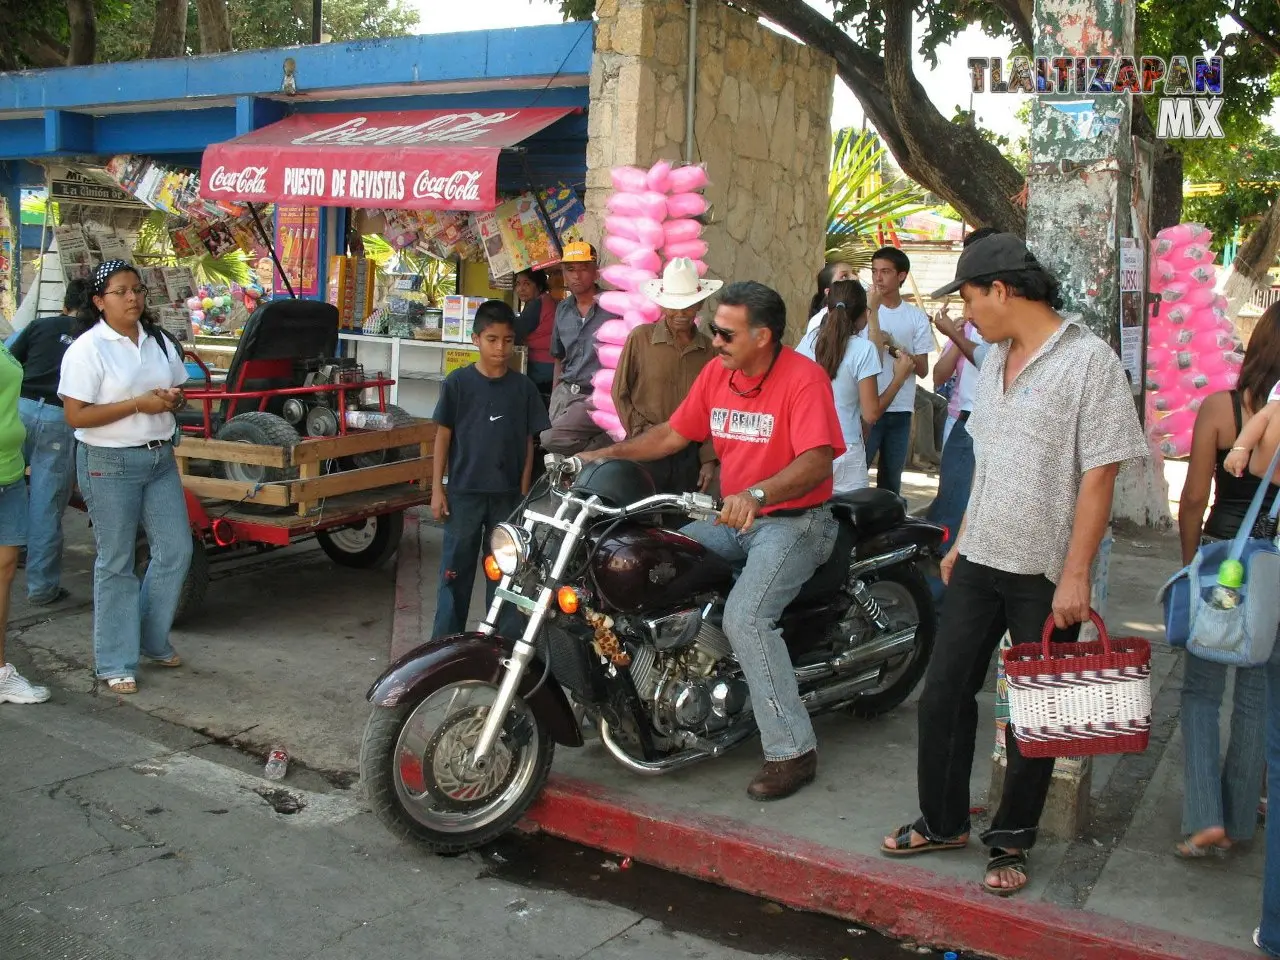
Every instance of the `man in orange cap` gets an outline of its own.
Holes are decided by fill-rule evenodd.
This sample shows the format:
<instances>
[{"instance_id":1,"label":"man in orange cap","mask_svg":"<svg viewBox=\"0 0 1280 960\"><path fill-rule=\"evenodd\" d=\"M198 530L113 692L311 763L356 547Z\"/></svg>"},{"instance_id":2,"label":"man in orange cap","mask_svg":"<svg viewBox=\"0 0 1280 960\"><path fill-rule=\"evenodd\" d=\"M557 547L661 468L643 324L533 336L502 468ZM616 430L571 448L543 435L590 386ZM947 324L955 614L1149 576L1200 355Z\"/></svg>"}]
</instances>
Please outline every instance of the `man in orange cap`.
<instances>
[{"instance_id":1,"label":"man in orange cap","mask_svg":"<svg viewBox=\"0 0 1280 960\"><path fill-rule=\"evenodd\" d=\"M589 400L593 390L592 377L601 367L597 352L596 333L605 322L618 317L599 306L598 259L596 249L586 241L565 244L561 261L565 286L570 295L557 306L549 351L555 360L554 385L549 406L551 427L541 434L541 444L546 451L568 456L608 444L611 439L591 420Z\"/></svg>"}]
</instances>

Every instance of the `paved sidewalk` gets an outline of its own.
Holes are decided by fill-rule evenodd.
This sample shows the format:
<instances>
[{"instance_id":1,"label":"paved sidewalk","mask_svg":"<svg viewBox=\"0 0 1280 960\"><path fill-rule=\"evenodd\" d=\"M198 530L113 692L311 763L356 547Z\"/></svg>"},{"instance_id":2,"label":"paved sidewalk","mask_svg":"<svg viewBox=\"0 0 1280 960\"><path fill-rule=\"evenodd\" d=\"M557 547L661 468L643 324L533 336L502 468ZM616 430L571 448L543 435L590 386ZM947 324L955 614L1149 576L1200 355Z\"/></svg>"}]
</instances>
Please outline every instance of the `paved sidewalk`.
<instances>
[{"instance_id":1,"label":"paved sidewalk","mask_svg":"<svg viewBox=\"0 0 1280 960\"><path fill-rule=\"evenodd\" d=\"M816 721L822 759L818 783L787 800L766 805L751 802L743 790L762 759L754 742L715 761L654 779L626 773L594 739L583 749L558 752L551 789L531 818L549 832L799 906L857 919L894 934L1009 958L1256 957L1249 939L1258 918L1263 860L1261 837L1226 860L1181 861L1172 855L1180 826L1182 748L1178 726L1181 656L1163 644L1156 590L1179 564L1176 535L1118 531L1115 540L1107 620L1113 635L1139 634L1153 641L1153 731L1150 749L1143 755L1097 758L1092 777L1093 819L1084 835L1071 843L1042 841L1033 854L1029 891L1005 901L980 891L986 853L975 843L966 851L893 862L878 855L880 838L915 815L916 698L888 716L870 722L835 714ZM393 635L396 652L411 648L434 606L438 529L423 523L402 549ZM986 807L994 723L981 729L970 795L975 806ZM932 478L913 474L903 487L914 507L928 502ZM994 699L993 675L983 696L985 715Z\"/></svg>"}]
</instances>

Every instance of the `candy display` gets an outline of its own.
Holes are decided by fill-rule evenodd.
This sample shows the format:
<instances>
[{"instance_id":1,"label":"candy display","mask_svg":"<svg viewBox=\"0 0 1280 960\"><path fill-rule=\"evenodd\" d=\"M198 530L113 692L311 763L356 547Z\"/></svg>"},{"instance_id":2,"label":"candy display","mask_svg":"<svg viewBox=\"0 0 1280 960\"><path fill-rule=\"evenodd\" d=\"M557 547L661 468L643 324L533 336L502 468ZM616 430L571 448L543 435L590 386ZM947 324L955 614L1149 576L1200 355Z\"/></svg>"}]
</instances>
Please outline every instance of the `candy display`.
<instances>
[{"instance_id":1,"label":"candy display","mask_svg":"<svg viewBox=\"0 0 1280 960\"><path fill-rule=\"evenodd\" d=\"M1212 234L1200 224L1188 223L1160 230L1151 246L1150 292L1161 295L1158 312L1153 308L1150 316L1146 367L1148 416L1151 432L1166 456L1184 457L1189 454L1196 413L1207 395L1235 387L1243 360L1243 348L1226 313L1227 299L1215 293L1214 255L1208 245Z\"/></svg>"},{"instance_id":2,"label":"candy display","mask_svg":"<svg viewBox=\"0 0 1280 960\"><path fill-rule=\"evenodd\" d=\"M600 305L621 318L604 323L597 334L597 354L602 366L592 379L592 420L617 441L626 437L611 394L617 364L629 333L639 325L659 320L660 308L640 292L643 282L658 278L666 262L679 256L693 259L700 277L706 274L706 243L700 239L703 225L695 218L706 212L707 202L700 192L708 183L705 167L693 165L673 168L667 161L659 161L647 170L624 165L610 171L614 192L607 201L604 247L622 262L605 267L600 276L615 289L601 294Z\"/></svg>"},{"instance_id":3,"label":"candy display","mask_svg":"<svg viewBox=\"0 0 1280 960\"><path fill-rule=\"evenodd\" d=\"M260 301L267 297L257 280L243 286L234 283L229 285L205 284L195 288L190 297L184 301L196 333L203 335L230 335L236 333L257 307Z\"/></svg>"}]
</instances>

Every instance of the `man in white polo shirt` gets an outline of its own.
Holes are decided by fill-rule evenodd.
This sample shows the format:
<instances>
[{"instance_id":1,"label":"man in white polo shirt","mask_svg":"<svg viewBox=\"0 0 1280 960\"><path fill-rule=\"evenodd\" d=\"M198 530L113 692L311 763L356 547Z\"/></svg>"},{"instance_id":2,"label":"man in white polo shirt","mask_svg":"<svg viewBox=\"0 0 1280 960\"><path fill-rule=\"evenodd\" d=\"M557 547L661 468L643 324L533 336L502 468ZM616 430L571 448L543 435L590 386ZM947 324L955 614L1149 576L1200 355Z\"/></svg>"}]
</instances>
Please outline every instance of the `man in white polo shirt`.
<instances>
[{"instance_id":1,"label":"man in white polo shirt","mask_svg":"<svg viewBox=\"0 0 1280 960\"><path fill-rule=\"evenodd\" d=\"M909 455L912 419L915 410L916 378L925 374L928 368L928 356L934 345L928 316L919 308L902 300L900 290L910 271L910 261L906 254L894 247L883 247L872 255L872 285L868 295L868 309L877 312L879 326L886 340L912 356L915 364L915 375L904 384L870 432L866 441L867 463L871 464L878 457L876 487L900 494L902 473ZM882 356L882 366L877 388L881 394L892 384L894 376L892 360Z\"/></svg>"}]
</instances>

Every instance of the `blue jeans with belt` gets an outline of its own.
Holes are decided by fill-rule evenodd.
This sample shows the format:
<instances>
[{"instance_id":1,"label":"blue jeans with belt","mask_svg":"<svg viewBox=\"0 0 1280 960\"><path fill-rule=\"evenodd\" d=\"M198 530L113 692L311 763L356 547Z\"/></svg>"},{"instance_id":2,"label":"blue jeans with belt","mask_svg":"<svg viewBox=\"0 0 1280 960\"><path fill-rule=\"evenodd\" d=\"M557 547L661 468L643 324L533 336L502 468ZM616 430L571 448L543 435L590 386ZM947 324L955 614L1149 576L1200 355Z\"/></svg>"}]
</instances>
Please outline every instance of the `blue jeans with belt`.
<instances>
[{"instance_id":1,"label":"blue jeans with belt","mask_svg":"<svg viewBox=\"0 0 1280 960\"><path fill-rule=\"evenodd\" d=\"M62 517L70 498L75 476L74 433L66 423L61 405L23 397L19 399L19 413L26 431L23 454L30 471L28 503L27 592L30 601L37 604L51 602L57 598L61 585L61 563L63 542Z\"/></svg>"},{"instance_id":2,"label":"blue jeans with belt","mask_svg":"<svg viewBox=\"0 0 1280 960\"><path fill-rule=\"evenodd\" d=\"M166 442L156 447L114 448L77 444L77 467L79 482L93 525L97 554L94 570L94 618L93 633L96 675L102 679L135 677L141 654L153 659L168 659L174 652L168 638L194 548L184 495L171 443ZM139 527L145 531L151 558L141 585L135 573L135 549Z\"/></svg>"}]
</instances>

